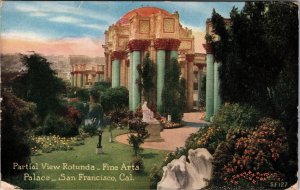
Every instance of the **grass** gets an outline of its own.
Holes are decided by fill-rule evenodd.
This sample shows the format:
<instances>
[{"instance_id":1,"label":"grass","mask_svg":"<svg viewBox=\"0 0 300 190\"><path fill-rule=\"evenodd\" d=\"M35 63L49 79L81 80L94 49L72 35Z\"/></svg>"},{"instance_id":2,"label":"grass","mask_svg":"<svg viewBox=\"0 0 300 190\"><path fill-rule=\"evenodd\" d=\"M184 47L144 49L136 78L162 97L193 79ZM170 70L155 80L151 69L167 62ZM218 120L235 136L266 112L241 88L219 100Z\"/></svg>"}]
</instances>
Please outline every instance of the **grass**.
<instances>
[{"instance_id":1,"label":"grass","mask_svg":"<svg viewBox=\"0 0 300 190\"><path fill-rule=\"evenodd\" d=\"M104 154L97 155L95 152L98 140L98 136L85 139L85 144L74 148L74 150L68 151L56 151L32 157L32 163L38 163L38 170L32 170L32 173L43 176L50 176L51 180L49 181L41 181L36 183L40 189L149 189L149 181L148 177L150 169L156 164L159 165L163 160L167 153L167 151L154 150L150 149L146 149L141 153L144 158L145 171L138 174L131 170L125 170L121 165L129 166L130 164L133 151L131 147L127 145L118 143L117 142L109 143L109 132L106 130L103 134L102 143ZM83 174L87 176L108 176L115 177L116 181L107 181L103 180L95 181L79 180L79 174ZM89 170L63 169L63 163L70 165L88 166L86 165L94 166L96 170ZM55 166L60 166L60 169L42 169L42 163L46 163ZM112 166L110 169L116 169L114 170L103 170L103 163ZM125 132L125 130L113 130L114 136ZM123 179L128 179L128 180L121 181L119 177L121 173ZM76 179L74 180L66 180L68 179ZM65 178L61 177L63 174ZM64 180L58 180L60 179L66 179Z\"/></svg>"}]
</instances>

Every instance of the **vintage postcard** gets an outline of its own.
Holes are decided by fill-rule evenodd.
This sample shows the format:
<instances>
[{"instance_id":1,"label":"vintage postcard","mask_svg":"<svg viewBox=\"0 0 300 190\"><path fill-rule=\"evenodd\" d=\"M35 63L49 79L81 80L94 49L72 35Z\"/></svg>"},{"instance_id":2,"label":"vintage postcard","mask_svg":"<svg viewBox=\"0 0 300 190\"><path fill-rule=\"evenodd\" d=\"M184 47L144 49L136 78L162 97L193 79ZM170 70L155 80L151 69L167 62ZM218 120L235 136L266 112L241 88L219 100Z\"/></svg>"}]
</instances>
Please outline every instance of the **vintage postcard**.
<instances>
[{"instance_id":1,"label":"vintage postcard","mask_svg":"<svg viewBox=\"0 0 300 190\"><path fill-rule=\"evenodd\" d=\"M170 190L185 189L189 190L246 189L260 190L269 189L298 189L298 86L299 26L297 1L276 2L264 1L228 2L140 1L1 1L1 29L0 33L1 65L1 189L149 189Z\"/></svg>"}]
</instances>

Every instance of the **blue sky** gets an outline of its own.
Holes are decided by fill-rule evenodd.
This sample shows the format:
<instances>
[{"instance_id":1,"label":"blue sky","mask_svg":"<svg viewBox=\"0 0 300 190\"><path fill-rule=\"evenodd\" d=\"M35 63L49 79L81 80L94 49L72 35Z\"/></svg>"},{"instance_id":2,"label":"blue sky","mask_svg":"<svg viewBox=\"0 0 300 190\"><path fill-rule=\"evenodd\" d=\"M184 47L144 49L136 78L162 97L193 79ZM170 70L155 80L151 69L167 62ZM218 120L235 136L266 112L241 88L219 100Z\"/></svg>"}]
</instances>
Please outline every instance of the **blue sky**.
<instances>
[{"instance_id":1,"label":"blue sky","mask_svg":"<svg viewBox=\"0 0 300 190\"><path fill-rule=\"evenodd\" d=\"M234 5L240 9L245 4L241 2L209 2L145 2L147 1L133 2L129 1L125 2L119 2L113 1L109 2L99 1L101 2L94 1L90 2L74 1L63 2L55 1L46 2L36 1L30 2L18 1L4 1L2 9L2 29L1 33L2 37L11 37L40 39L53 40L65 38L79 38L86 37L96 39L102 39L105 31L109 25L114 23L125 14L131 10L143 6L154 6L162 8L172 13L178 10L182 25L197 30L204 30L206 19L210 17L213 8L224 17L229 17L229 13Z\"/></svg>"}]
</instances>

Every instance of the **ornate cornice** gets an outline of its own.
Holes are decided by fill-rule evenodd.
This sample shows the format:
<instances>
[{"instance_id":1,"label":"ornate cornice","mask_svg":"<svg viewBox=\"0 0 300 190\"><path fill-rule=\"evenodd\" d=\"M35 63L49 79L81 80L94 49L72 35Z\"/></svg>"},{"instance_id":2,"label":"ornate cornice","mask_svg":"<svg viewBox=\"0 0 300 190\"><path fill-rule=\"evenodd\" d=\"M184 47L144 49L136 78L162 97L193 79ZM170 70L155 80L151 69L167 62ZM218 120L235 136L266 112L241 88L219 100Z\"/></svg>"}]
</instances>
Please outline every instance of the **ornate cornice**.
<instances>
[{"instance_id":1,"label":"ornate cornice","mask_svg":"<svg viewBox=\"0 0 300 190\"><path fill-rule=\"evenodd\" d=\"M104 74L104 71L96 71L96 74Z\"/></svg>"},{"instance_id":2,"label":"ornate cornice","mask_svg":"<svg viewBox=\"0 0 300 190\"><path fill-rule=\"evenodd\" d=\"M133 39L135 40L130 40L128 43L128 47L130 52L135 51L146 51L150 44L150 40L143 40Z\"/></svg>"},{"instance_id":3,"label":"ornate cornice","mask_svg":"<svg viewBox=\"0 0 300 190\"><path fill-rule=\"evenodd\" d=\"M213 52L213 47L211 43L205 43L207 44L203 44L203 46L205 49L207 54L212 54Z\"/></svg>"},{"instance_id":4,"label":"ornate cornice","mask_svg":"<svg viewBox=\"0 0 300 190\"><path fill-rule=\"evenodd\" d=\"M126 58L124 57L128 54L124 51L113 51L111 55L112 62L114 60L122 60L124 58Z\"/></svg>"},{"instance_id":5,"label":"ornate cornice","mask_svg":"<svg viewBox=\"0 0 300 190\"><path fill-rule=\"evenodd\" d=\"M158 50L172 50L177 51L180 45L181 41L177 39L171 39L157 38L159 39L155 39L154 44L155 49Z\"/></svg>"},{"instance_id":6,"label":"ornate cornice","mask_svg":"<svg viewBox=\"0 0 300 190\"><path fill-rule=\"evenodd\" d=\"M186 54L186 58L187 62L193 62L194 60L195 55L193 54Z\"/></svg>"}]
</instances>

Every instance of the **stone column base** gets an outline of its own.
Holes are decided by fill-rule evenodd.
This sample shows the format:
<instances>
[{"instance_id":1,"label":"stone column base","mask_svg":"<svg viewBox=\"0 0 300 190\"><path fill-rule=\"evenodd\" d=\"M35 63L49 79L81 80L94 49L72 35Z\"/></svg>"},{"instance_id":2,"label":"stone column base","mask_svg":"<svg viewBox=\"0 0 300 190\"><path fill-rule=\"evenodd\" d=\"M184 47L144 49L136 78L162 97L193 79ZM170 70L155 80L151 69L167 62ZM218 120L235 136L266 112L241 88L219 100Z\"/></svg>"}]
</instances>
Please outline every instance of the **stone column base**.
<instances>
[{"instance_id":1,"label":"stone column base","mask_svg":"<svg viewBox=\"0 0 300 190\"><path fill-rule=\"evenodd\" d=\"M102 149L103 148L96 148L96 154L103 154L104 153Z\"/></svg>"},{"instance_id":2,"label":"stone column base","mask_svg":"<svg viewBox=\"0 0 300 190\"><path fill-rule=\"evenodd\" d=\"M161 123L150 123L146 128L147 132L148 130L149 138L148 136L145 140L145 142L162 142L165 140L161 138L160 133L160 132L162 128L160 124Z\"/></svg>"}]
</instances>

